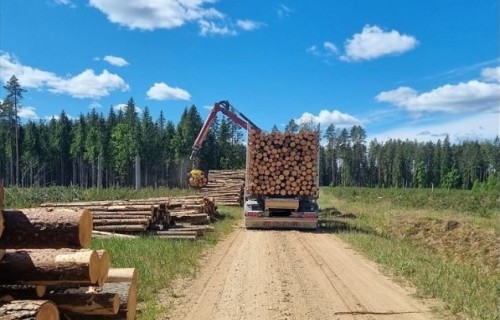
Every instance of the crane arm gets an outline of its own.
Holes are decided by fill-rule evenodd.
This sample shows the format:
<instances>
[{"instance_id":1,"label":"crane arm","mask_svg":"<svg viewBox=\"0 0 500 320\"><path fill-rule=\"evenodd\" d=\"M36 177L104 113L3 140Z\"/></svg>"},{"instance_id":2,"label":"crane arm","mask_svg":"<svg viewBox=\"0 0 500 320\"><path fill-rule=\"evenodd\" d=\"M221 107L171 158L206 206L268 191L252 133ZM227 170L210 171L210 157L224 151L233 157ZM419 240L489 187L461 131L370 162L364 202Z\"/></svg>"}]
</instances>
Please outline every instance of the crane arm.
<instances>
[{"instance_id":1,"label":"crane arm","mask_svg":"<svg viewBox=\"0 0 500 320\"><path fill-rule=\"evenodd\" d=\"M208 133L209 128L211 127L216 117L218 112L220 112L226 116L242 128L247 130L249 125L250 126L259 132L262 130L243 114L237 110L227 101L222 101L215 103L211 111L201 129L192 147L192 153L190 159L192 160L201 147Z\"/></svg>"}]
</instances>

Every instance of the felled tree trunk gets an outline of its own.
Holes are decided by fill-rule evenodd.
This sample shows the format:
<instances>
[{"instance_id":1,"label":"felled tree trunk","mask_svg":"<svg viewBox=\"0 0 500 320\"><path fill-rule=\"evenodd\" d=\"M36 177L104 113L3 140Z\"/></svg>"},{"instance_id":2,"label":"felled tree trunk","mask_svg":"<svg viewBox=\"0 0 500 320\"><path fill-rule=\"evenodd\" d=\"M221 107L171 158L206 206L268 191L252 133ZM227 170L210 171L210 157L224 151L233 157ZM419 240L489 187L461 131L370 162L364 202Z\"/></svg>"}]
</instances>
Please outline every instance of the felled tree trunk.
<instances>
[{"instance_id":1,"label":"felled tree trunk","mask_svg":"<svg viewBox=\"0 0 500 320\"><path fill-rule=\"evenodd\" d=\"M96 284L98 280L100 269L99 257L96 251L85 249L76 250L74 249L36 249L32 250L8 250L5 255L3 260L0 264L0 283L7 284L32 284L47 285L70 284L80 284L85 285Z\"/></svg>"},{"instance_id":2,"label":"felled tree trunk","mask_svg":"<svg viewBox=\"0 0 500 320\"><path fill-rule=\"evenodd\" d=\"M17 320L31 319L36 320L59 320L59 312L56 305L52 302L47 300L15 300L8 303L4 304L0 306L0 319Z\"/></svg>"},{"instance_id":3,"label":"felled tree trunk","mask_svg":"<svg viewBox=\"0 0 500 320\"><path fill-rule=\"evenodd\" d=\"M81 210L59 209L54 210L42 208L37 208L33 209L13 210L4 210L3 215L5 228L0 239L0 248L12 249L27 248L33 249L52 248L86 248L90 243L92 232L92 213L88 210Z\"/></svg>"}]
</instances>

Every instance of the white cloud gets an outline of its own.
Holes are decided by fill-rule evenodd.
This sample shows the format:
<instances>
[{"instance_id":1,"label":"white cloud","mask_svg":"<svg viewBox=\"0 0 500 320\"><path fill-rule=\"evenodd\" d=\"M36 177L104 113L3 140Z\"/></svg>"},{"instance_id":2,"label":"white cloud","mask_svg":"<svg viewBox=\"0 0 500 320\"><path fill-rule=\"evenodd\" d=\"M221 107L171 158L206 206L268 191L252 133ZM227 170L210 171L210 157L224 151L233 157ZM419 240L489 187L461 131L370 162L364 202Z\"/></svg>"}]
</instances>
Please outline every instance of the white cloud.
<instances>
[{"instance_id":1,"label":"white cloud","mask_svg":"<svg viewBox=\"0 0 500 320\"><path fill-rule=\"evenodd\" d=\"M127 106L128 105L124 103L120 103L114 106L113 105L113 109L118 112L119 111L125 112ZM142 109L136 106L135 107L135 111L138 113L142 113Z\"/></svg>"},{"instance_id":2,"label":"white cloud","mask_svg":"<svg viewBox=\"0 0 500 320\"><path fill-rule=\"evenodd\" d=\"M264 23L250 20L237 20L236 25L237 23L237 26L246 31L250 31L258 29L264 26L265 25Z\"/></svg>"},{"instance_id":3,"label":"white cloud","mask_svg":"<svg viewBox=\"0 0 500 320\"><path fill-rule=\"evenodd\" d=\"M386 141L390 139L397 139L424 142L442 140L448 135L453 143L458 143L467 140L477 140L494 139L499 133L499 129L500 121L498 112L494 113L485 112L461 118L432 124L406 123L397 128L374 134L368 134L369 140L376 139L379 141Z\"/></svg>"},{"instance_id":4,"label":"white cloud","mask_svg":"<svg viewBox=\"0 0 500 320\"><path fill-rule=\"evenodd\" d=\"M323 44L322 48L317 47L319 46L314 45L305 50L307 51L306 52L319 57L323 58L324 61L328 62L334 57L338 55L339 51L337 47L334 43L327 41L326 40Z\"/></svg>"},{"instance_id":5,"label":"white cloud","mask_svg":"<svg viewBox=\"0 0 500 320\"><path fill-rule=\"evenodd\" d=\"M129 63L123 58L115 56L109 55L107 55L102 59L112 65L116 66L121 67L129 65Z\"/></svg>"},{"instance_id":6,"label":"white cloud","mask_svg":"<svg viewBox=\"0 0 500 320\"><path fill-rule=\"evenodd\" d=\"M94 102L90 103L89 108L92 109L97 109L102 108L102 105L98 102L96 101L92 101Z\"/></svg>"},{"instance_id":7,"label":"white cloud","mask_svg":"<svg viewBox=\"0 0 500 320\"><path fill-rule=\"evenodd\" d=\"M484 68L481 73L481 76L484 81L491 82L500 82L500 67L495 67L497 68Z\"/></svg>"},{"instance_id":8,"label":"white cloud","mask_svg":"<svg viewBox=\"0 0 500 320\"><path fill-rule=\"evenodd\" d=\"M172 87L162 82L160 83L155 83L147 92L147 98L155 100L191 100L191 95L186 90L176 87Z\"/></svg>"},{"instance_id":9,"label":"white cloud","mask_svg":"<svg viewBox=\"0 0 500 320\"><path fill-rule=\"evenodd\" d=\"M29 106L25 106L18 109L18 116L21 118L31 119L35 119L38 118L34 107Z\"/></svg>"},{"instance_id":10,"label":"white cloud","mask_svg":"<svg viewBox=\"0 0 500 320\"><path fill-rule=\"evenodd\" d=\"M125 91L129 90L129 87L122 78L105 70L97 76L94 71L90 69L88 69L73 77L68 79L59 79L50 84L49 88L49 92L67 94L76 98L98 98L108 96L111 91L118 90Z\"/></svg>"},{"instance_id":11,"label":"white cloud","mask_svg":"<svg viewBox=\"0 0 500 320\"><path fill-rule=\"evenodd\" d=\"M343 113L337 110L331 110L333 111L325 110L321 110L318 115L314 115L308 112L303 113L299 118L295 119L297 124L318 123L322 125L334 124L341 125L347 125L345 126L353 125L357 125L361 124L361 121L355 117L350 115L346 113Z\"/></svg>"},{"instance_id":12,"label":"white cloud","mask_svg":"<svg viewBox=\"0 0 500 320\"><path fill-rule=\"evenodd\" d=\"M418 42L414 36L402 34L395 30L388 31L383 30L377 26L366 25L361 32L356 34L345 42L345 54L340 58L345 61L349 61L372 60L387 55L401 54L414 48L417 46Z\"/></svg>"},{"instance_id":13,"label":"white cloud","mask_svg":"<svg viewBox=\"0 0 500 320\"><path fill-rule=\"evenodd\" d=\"M238 33L234 30L225 25L219 25L216 23L212 21L202 20L199 21L200 31L200 35L204 36L209 35L227 35L232 36L237 34Z\"/></svg>"},{"instance_id":14,"label":"white cloud","mask_svg":"<svg viewBox=\"0 0 500 320\"><path fill-rule=\"evenodd\" d=\"M283 4L279 4L278 6L277 13L279 18L285 18L290 16L293 11L288 7Z\"/></svg>"},{"instance_id":15,"label":"white cloud","mask_svg":"<svg viewBox=\"0 0 500 320\"><path fill-rule=\"evenodd\" d=\"M500 84L483 82L476 80L455 84L447 84L427 92L419 93L414 89L407 87L400 87L394 90L386 91L380 93L376 96L376 100L380 102L387 102L392 104L417 115L422 113L441 112L451 113L474 112L495 109L500 107Z\"/></svg>"},{"instance_id":16,"label":"white cloud","mask_svg":"<svg viewBox=\"0 0 500 320\"><path fill-rule=\"evenodd\" d=\"M50 83L58 80L58 77L54 73L45 71L27 66L22 65L17 59L8 53L2 53L0 56L0 81L6 83L10 79L12 75L16 75L21 85L26 88L38 88L46 86Z\"/></svg>"},{"instance_id":17,"label":"white cloud","mask_svg":"<svg viewBox=\"0 0 500 320\"><path fill-rule=\"evenodd\" d=\"M75 8L76 7L72 2L71 0L53 0L54 3L58 5L64 5L68 6L72 8Z\"/></svg>"},{"instance_id":18,"label":"white cloud","mask_svg":"<svg viewBox=\"0 0 500 320\"><path fill-rule=\"evenodd\" d=\"M338 54L338 48L333 43L326 41L323 46L326 51L333 54Z\"/></svg>"},{"instance_id":19,"label":"white cloud","mask_svg":"<svg viewBox=\"0 0 500 320\"><path fill-rule=\"evenodd\" d=\"M213 0L178 0L174 1L170 0L140 1L104 0L90 0L90 5L103 12L107 17L109 21L125 26L131 29L149 30L160 29L170 29L180 27L187 23L204 20L222 19L225 15L214 8L208 6L216 2Z\"/></svg>"},{"instance_id":20,"label":"white cloud","mask_svg":"<svg viewBox=\"0 0 500 320\"><path fill-rule=\"evenodd\" d=\"M12 75L16 75L21 85L25 88L45 89L51 92L56 93L66 94L76 98L93 98L97 99L109 95L111 91L118 90L126 91L129 90L128 84L119 76L105 70L97 76L93 70L88 69L73 77L61 77L51 72L45 71L27 66L22 65L19 61L7 53L0 54L0 81L6 83Z\"/></svg>"}]
</instances>

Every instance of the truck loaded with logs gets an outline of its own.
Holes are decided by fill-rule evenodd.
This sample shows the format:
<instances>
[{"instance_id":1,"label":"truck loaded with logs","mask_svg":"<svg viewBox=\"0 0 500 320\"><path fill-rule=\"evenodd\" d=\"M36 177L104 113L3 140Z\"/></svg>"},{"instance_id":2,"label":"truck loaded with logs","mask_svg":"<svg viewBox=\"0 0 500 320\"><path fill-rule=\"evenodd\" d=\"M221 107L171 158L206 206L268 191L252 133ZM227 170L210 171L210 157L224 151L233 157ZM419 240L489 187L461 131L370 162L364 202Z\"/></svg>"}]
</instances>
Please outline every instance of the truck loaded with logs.
<instances>
[{"instance_id":1,"label":"truck loaded with logs","mask_svg":"<svg viewBox=\"0 0 500 320\"><path fill-rule=\"evenodd\" d=\"M196 163L196 154L201 147L204 140L219 111L248 132L247 147L244 209L245 217L245 227L250 228L271 228L316 229L318 225L318 210L317 200L319 192L319 128L315 130L307 130L296 133L288 132L280 132L266 133L226 101L220 101L214 105L201 130L192 148L191 160Z\"/></svg>"}]
</instances>

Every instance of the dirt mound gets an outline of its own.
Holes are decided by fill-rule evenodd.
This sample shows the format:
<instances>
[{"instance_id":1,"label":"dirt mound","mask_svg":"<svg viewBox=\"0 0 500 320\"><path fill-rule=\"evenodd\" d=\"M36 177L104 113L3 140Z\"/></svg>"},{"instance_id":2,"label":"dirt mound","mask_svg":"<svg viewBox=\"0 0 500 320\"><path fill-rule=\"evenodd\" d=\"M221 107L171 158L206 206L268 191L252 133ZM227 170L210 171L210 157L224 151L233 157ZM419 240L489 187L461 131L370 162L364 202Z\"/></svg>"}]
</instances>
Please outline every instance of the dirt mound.
<instances>
[{"instance_id":1,"label":"dirt mound","mask_svg":"<svg viewBox=\"0 0 500 320\"><path fill-rule=\"evenodd\" d=\"M412 239L424 244L427 247L436 252L443 254L453 261L467 264L471 264L477 268L489 272L496 270L500 267L500 253L498 249L498 239L493 232L486 232L483 230L479 230L471 225L454 220L447 220L424 217L419 218L411 217L400 217L394 220L391 232L396 235L399 239Z\"/></svg>"}]
</instances>

